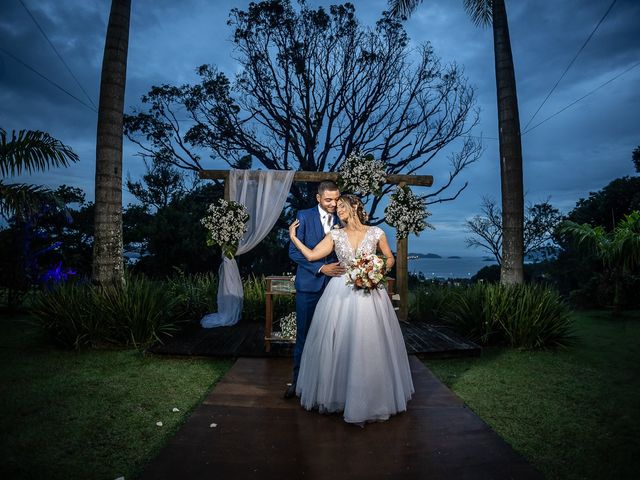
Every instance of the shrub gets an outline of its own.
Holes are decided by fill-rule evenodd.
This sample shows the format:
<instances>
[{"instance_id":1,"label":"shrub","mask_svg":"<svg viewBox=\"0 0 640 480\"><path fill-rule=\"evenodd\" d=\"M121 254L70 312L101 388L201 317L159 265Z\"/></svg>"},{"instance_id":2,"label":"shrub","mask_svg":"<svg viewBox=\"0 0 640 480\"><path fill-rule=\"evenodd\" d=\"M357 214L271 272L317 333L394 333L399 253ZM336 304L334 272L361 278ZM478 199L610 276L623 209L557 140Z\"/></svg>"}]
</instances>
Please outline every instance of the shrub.
<instances>
[{"instance_id":1,"label":"shrub","mask_svg":"<svg viewBox=\"0 0 640 480\"><path fill-rule=\"evenodd\" d=\"M474 284L468 287L457 289L453 294L447 310L443 311L442 316L446 323L450 324L454 329L468 338L483 345L487 345L492 343L497 333L497 328L492 319L491 315L487 315L485 298L487 289L491 286L480 284Z\"/></svg>"},{"instance_id":2,"label":"shrub","mask_svg":"<svg viewBox=\"0 0 640 480\"><path fill-rule=\"evenodd\" d=\"M162 282L149 280L144 277L131 277L126 279L125 285L121 287L114 287L95 290L98 301L96 307L101 313L102 319L109 330L105 339L119 345L131 345L139 349L146 349L156 341L161 340L161 336L175 332L178 328L175 322L174 309L176 302L170 292Z\"/></svg>"},{"instance_id":3,"label":"shrub","mask_svg":"<svg viewBox=\"0 0 640 480\"><path fill-rule=\"evenodd\" d=\"M436 286L420 287L415 293L412 305L413 317L432 322L444 321L462 335L483 345L505 345L522 348L538 348L569 345L574 339L571 329L570 309L562 300L558 293L547 287L540 285L527 284L514 286L506 286L498 284L476 284L469 286L458 287Z\"/></svg>"},{"instance_id":4,"label":"shrub","mask_svg":"<svg viewBox=\"0 0 640 480\"><path fill-rule=\"evenodd\" d=\"M111 344L123 346L134 346L142 351L163 336L177 330L173 311L175 303L168 289L161 282L154 282L141 277L128 277L123 287L98 288L90 285L71 282L55 286L52 290L42 292L34 302L33 313L42 323L46 332L57 343L65 347L77 349L104 344Z\"/></svg>"},{"instance_id":5,"label":"shrub","mask_svg":"<svg viewBox=\"0 0 640 480\"><path fill-rule=\"evenodd\" d=\"M442 286L432 283L421 283L412 293L409 306L409 314L410 318L431 323L437 323L442 320L444 313L448 311L451 305L454 294L459 287L454 287L446 285Z\"/></svg>"},{"instance_id":6,"label":"shrub","mask_svg":"<svg viewBox=\"0 0 640 480\"><path fill-rule=\"evenodd\" d=\"M49 291L42 292L34 301L32 309L34 316L40 320L48 336L56 343L64 347L78 349L99 343L106 329L100 318L100 313L96 307L96 294L90 285L72 282L57 285Z\"/></svg>"},{"instance_id":7,"label":"shrub","mask_svg":"<svg viewBox=\"0 0 640 480\"><path fill-rule=\"evenodd\" d=\"M174 312L176 319L199 319L206 314L217 310L217 301L218 279L216 275L212 272L187 275L180 271L178 276L168 280L168 288L175 303Z\"/></svg>"}]
</instances>

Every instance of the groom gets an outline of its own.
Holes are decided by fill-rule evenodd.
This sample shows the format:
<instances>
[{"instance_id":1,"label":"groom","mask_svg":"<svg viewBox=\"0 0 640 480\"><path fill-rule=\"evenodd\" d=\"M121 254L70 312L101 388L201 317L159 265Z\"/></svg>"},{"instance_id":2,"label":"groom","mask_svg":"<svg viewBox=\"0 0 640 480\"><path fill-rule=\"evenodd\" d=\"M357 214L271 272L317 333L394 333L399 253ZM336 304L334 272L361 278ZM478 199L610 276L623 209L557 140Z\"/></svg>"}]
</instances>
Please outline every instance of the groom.
<instances>
[{"instance_id":1,"label":"groom","mask_svg":"<svg viewBox=\"0 0 640 480\"><path fill-rule=\"evenodd\" d=\"M289 248L289 256L297 265L295 282L296 292L296 317L297 329L294 355L293 380L285 392L284 397L291 398L295 396L295 391L303 348L316 306L330 277L342 275L346 270L337 262L337 257L333 253L321 261L309 262L291 242ZM312 249L321 241L334 225L338 223L338 219L335 213L340 193L337 185L331 181L324 181L319 184L316 198L318 205L308 209L299 211L297 217L300 222L297 232L297 237L308 247Z\"/></svg>"}]
</instances>

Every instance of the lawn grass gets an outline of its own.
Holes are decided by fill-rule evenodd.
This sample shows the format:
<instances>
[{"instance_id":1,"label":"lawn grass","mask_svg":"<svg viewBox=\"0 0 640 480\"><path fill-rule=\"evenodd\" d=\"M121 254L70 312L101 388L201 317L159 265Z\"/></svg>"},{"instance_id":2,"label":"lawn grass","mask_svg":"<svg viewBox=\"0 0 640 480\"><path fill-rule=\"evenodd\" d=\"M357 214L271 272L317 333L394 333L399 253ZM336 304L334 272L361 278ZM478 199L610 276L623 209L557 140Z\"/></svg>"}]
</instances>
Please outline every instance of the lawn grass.
<instances>
[{"instance_id":1,"label":"lawn grass","mask_svg":"<svg viewBox=\"0 0 640 480\"><path fill-rule=\"evenodd\" d=\"M587 312L574 315L578 344L565 350L549 351L522 351L499 348L485 348L481 358L425 360L425 364L475 412L517 450L523 454L550 479L609 479L638 478L640 461L640 312L627 313L623 318L613 320L608 312Z\"/></svg>"},{"instance_id":2,"label":"lawn grass","mask_svg":"<svg viewBox=\"0 0 640 480\"><path fill-rule=\"evenodd\" d=\"M177 430L216 382L230 368L231 360L163 358L144 356L133 350L95 350L80 352L63 351L49 346L44 340L42 332L29 316L0 317L2 331L0 343L0 426L2 434L0 441L0 478L93 479L114 479L122 475L127 479L135 477ZM163 423L162 427L155 425L159 420ZM172 412L174 407L181 411Z\"/></svg>"}]
</instances>

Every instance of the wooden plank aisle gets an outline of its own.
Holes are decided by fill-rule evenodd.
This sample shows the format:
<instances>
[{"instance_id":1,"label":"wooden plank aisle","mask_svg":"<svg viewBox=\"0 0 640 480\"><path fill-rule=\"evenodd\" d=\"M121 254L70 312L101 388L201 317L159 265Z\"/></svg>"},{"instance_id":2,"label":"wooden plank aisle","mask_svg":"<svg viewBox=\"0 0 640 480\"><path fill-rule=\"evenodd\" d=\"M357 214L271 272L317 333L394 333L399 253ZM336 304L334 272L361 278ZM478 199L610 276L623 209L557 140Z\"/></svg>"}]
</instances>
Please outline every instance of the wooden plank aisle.
<instances>
[{"instance_id":1,"label":"wooden plank aisle","mask_svg":"<svg viewBox=\"0 0 640 480\"><path fill-rule=\"evenodd\" d=\"M292 356L292 346L274 344L274 348L268 354L264 350L264 327L256 322L240 322L233 326L205 329L201 328L199 324L191 324L173 338L168 339L152 348L151 352L158 354L179 355L252 357L257 356L277 357L282 356ZM428 356L476 356L481 354L481 347L459 336L446 327L419 322L408 323L400 322L408 352L412 354L422 354Z\"/></svg>"},{"instance_id":2,"label":"wooden plank aisle","mask_svg":"<svg viewBox=\"0 0 640 480\"><path fill-rule=\"evenodd\" d=\"M542 475L469 409L416 358L411 355L410 360L416 392L406 412L393 417L387 422L369 424L362 428L344 423L340 415L322 415L302 409L297 401L282 399L283 387L290 374L290 360L279 358L240 358L175 436L147 468L141 478L157 480L182 479L309 479L467 479L543 479Z\"/></svg>"}]
</instances>

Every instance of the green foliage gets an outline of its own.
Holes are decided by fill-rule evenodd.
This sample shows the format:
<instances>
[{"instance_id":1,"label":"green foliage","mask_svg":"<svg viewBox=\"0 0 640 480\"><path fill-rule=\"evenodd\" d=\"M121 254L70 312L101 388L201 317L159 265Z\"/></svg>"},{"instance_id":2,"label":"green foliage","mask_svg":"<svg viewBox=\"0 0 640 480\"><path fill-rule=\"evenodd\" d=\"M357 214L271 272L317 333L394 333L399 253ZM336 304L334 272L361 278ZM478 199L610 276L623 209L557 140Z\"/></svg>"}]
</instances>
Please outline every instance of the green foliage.
<instances>
[{"instance_id":1,"label":"green foliage","mask_svg":"<svg viewBox=\"0 0 640 480\"><path fill-rule=\"evenodd\" d=\"M78 349L109 344L123 346L131 346L143 350L164 336L177 330L174 308L178 304L164 284L139 277L129 277L123 286L104 288L73 282L58 284L49 291L44 291L34 302L33 315L40 320L45 330L53 341L64 347Z\"/></svg>"},{"instance_id":2,"label":"green foliage","mask_svg":"<svg viewBox=\"0 0 640 480\"><path fill-rule=\"evenodd\" d=\"M512 347L532 349L569 345L572 341L570 310L558 293L544 286L527 284L511 286L496 284L474 284L469 286L452 287L448 286L423 286L416 291L410 309L412 318L433 322L442 321L450 325L461 334L483 345L506 345Z\"/></svg>"},{"instance_id":3,"label":"green foliage","mask_svg":"<svg viewBox=\"0 0 640 480\"><path fill-rule=\"evenodd\" d=\"M47 168L65 166L78 161L79 157L67 146L47 133L39 131L21 130L17 133L13 131L10 139L5 130L0 127L0 172L3 177L20 175L23 171L29 173L46 170Z\"/></svg>"},{"instance_id":4,"label":"green foliage","mask_svg":"<svg viewBox=\"0 0 640 480\"><path fill-rule=\"evenodd\" d=\"M175 317L179 319L186 319L191 320L200 318L207 313L215 311L217 307L217 300L218 278L213 272L201 273L190 275L186 275L180 271L178 276L172 278L167 281L170 292L172 297L175 301L174 312Z\"/></svg>"},{"instance_id":5,"label":"green foliage","mask_svg":"<svg viewBox=\"0 0 640 480\"><path fill-rule=\"evenodd\" d=\"M243 283L244 289L244 299L242 319L248 321L255 321L264 322L265 316L266 281L264 276L258 276L251 274L247 278ZM295 311L295 297L292 295L272 295L274 313L273 317L275 321L280 317Z\"/></svg>"},{"instance_id":6,"label":"green foliage","mask_svg":"<svg viewBox=\"0 0 640 480\"><path fill-rule=\"evenodd\" d=\"M149 280L143 277L130 277L125 279L125 286L94 288L97 308L104 326L108 328L107 340L117 345L130 346L143 350L166 335L170 334L178 329L174 319L174 311L176 300L165 287L163 283Z\"/></svg>"},{"instance_id":7,"label":"green foliage","mask_svg":"<svg viewBox=\"0 0 640 480\"><path fill-rule=\"evenodd\" d=\"M245 320L253 321L256 320L264 320L265 316L265 299L266 281L264 276L256 276L252 274L247 279L243 281L244 299L242 317Z\"/></svg>"},{"instance_id":8,"label":"green foliage","mask_svg":"<svg viewBox=\"0 0 640 480\"><path fill-rule=\"evenodd\" d=\"M613 304L614 314L618 314L624 302L624 293L623 282L635 273L640 265L640 212L634 211L624 217L613 230L608 232L600 225L594 227L588 224L580 224L570 221L564 222L558 232L574 239L578 248L589 254L594 255L601 260L604 268L602 276L614 284Z\"/></svg>"},{"instance_id":9,"label":"green foliage","mask_svg":"<svg viewBox=\"0 0 640 480\"><path fill-rule=\"evenodd\" d=\"M39 320L51 339L60 346L77 349L100 343L106 328L101 322L101 316L96 306L97 300L95 291L87 285L73 282L56 286L52 291L42 293L36 298L32 310L33 315Z\"/></svg>"},{"instance_id":10,"label":"green foliage","mask_svg":"<svg viewBox=\"0 0 640 480\"><path fill-rule=\"evenodd\" d=\"M444 313L449 309L453 295L454 287L443 286L438 284L425 282L416 286L410 296L409 313L409 317L413 319L430 323L437 323L441 321Z\"/></svg>"}]
</instances>

